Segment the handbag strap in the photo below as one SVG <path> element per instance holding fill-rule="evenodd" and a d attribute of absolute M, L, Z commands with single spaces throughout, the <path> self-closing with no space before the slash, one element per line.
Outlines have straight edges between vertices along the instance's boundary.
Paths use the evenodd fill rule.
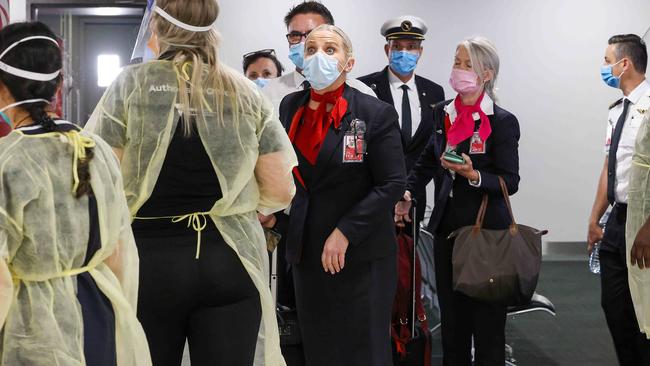
<path fill-rule="evenodd" d="M 475 232 L 476 231 L 480 230 L 482 228 L 485 214 L 487 210 L 487 206 L 489 198 L 487 194 L 484 194 L 483 197 L 481 205 L 479 209 L 474 228 Z"/>
<path fill-rule="evenodd" d="M 511 228 L 516 227 L 516 222 L 509 197 L 509 193 L 506 184 L 504 180 L 500 175 L 498 178 L 504 198 L 511 220 Z"/>
<path fill-rule="evenodd" d="M 516 223 L 513 212 L 509 197 L 509 194 L 504 180 L 500 175 L 498 178 L 499 182 L 506 206 L 508 210 L 511 220 L 511 224 L 510 229 L 516 231 L 517 229 Z M 481 205 L 478 212 L 477 217 L 474 228 L 475 232 L 479 230 L 483 227 L 484 218 L 487 210 L 487 206 L 489 198 L 488 194 L 484 194 Z"/>

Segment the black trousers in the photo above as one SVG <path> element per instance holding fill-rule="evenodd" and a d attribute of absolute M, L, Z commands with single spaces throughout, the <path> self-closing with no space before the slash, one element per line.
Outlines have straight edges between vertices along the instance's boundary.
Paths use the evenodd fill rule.
<path fill-rule="evenodd" d="M 140 258 L 140 277 L 138 315 L 145 331 L 151 352 L 154 366 L 177 366 L 181 365 L 186 338 L 189 344 L 191 365 L 205 366 L 220 365 L 249 366 L 253 363 L 261 315 L 259 293 L 234 251 L 226 244 L 217 230 L 213 228 L 202 233 L 200 259 L 195 259 L 197 237 L 194 231 L 188 230 L 186 235 L 175 236 L 135 232 Z"/>
<path fill-rule="evenodd" d="M 293 271 L 298 315 L 303 341 L 306 365 L 313 366 L 392 366 L 391 340 L 390 331 L 392 306 L 397 284 L 397 256 L 392 256 L 368 262 L 347 263 L 344 269 L 336 275 L 325 273 L 319 259 L 303 259 L 300 264 L 294 266 Z"/>
<path fill-rule="evenodd" d="M 612 210 L 607 223 L 599 256 L 601 267 L 601 303 L 614 344 L 620 365 L 627 366 L 650 365 L 650 341 L 640 332 L 630 293 L 626 260 L 627 253 L 625 241 L 626 207 L 616 204 Z"/>
<path fill-rule="evenodd" d="M 507 308 L 501 305 L 487 303 L 475 300 L 453 290 L 452 279 L 452 262 L 453 242 L 447 239 L 448 233 L 435 234 L 434 243 L 434 257 L 437 289 L 441 315 L 441 326 L 443 350 L 443 366 L 472 366 L 471 347 L 473 338 L 475 349 L 475 366 L 481 366 L 495 365 L 501 366 L 505 365 L 505 327 Z"/>

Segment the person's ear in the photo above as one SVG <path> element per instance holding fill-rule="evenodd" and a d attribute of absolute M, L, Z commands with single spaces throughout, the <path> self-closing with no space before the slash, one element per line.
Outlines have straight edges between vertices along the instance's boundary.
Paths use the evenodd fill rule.
<path fill-rule="evenodd" d="M 388 58 L 390 58 L 390 46 L 387 42 L 384 47 L 385 53 Z"/>
<path fill-rule="evenodd" d="M 483 82 L 486 83 L 494 79 L 494 71 L 492 70 L 485 70 L 482 77 Z"/>
<path fill-rule="evenodd" d="M 352 70 L 354 66 L 356 61 L 355 58 L 351 57 L 348 61 L 346 66 L 343 71 L 347 73 L 350 73 Z"/>
<path fill-rule="evenodd" d="M 0 82 L 0 103 L 5 102 L 7 102 L 4 104 L 8 104 L 12 103 L 13 97 L 9 91 L 9 89 L 3 84 L 5 83 Z"/>
<path fill-rule="evenodd" d="M 628 58 L 624 58 L 622 64 L 623 67 L 626 71 L 632 68 L 633 68 L 633 64 Z"/>

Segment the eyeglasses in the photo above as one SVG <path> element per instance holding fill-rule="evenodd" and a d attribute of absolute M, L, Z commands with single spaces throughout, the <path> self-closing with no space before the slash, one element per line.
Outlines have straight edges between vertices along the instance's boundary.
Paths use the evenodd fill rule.
<path fill-rule="evenodd" d="M 301 42 L 302 39 L 307 37 L 310 34 L 311 30 L 304 33 L 299 32 L 297 31 L 293 31 L 285 35 L 289 43 L 293 45 L 293 44 L 297 44 Z"/>
<path fill-rule="evenodd" d="M 247 53 L 243 57 L 244 61 L 252 57 L 261 56 L 275 56 L 275 50 L 273 49 L 265 49 L 261 50 L 255 51 Z"/>

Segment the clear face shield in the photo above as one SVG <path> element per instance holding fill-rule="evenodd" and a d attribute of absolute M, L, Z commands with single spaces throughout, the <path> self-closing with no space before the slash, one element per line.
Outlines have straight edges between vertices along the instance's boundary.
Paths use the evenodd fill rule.
<path fill-rule="evenodd" d="M 153 44 L 151 26 L 151 21 L 154 13 L 176 26 L 190 32 L 207 32 L 213 30 L 217 20 L 208 26 L 197 26 L 184 23 L 170 15 L 165 10 L 158 7 L 155 0 L 148 0 L 144 16 L 138 33 L 138 37 L 133 51 L 130 64 L 135 64 L 145 62 L 156 59 L 158 55 L 154 49 L 158 46 Z"/>
<path fill-rule="evenodd" d="M 156 56 L 153 51 L 148 45 L 151 38 L 151 34 L 150 24 L 153 6 L 155 5 L 155 0 L 148 0 L 143 18 L 132 54 L 130 64 L 136 64 L 156 59 Z"/>

